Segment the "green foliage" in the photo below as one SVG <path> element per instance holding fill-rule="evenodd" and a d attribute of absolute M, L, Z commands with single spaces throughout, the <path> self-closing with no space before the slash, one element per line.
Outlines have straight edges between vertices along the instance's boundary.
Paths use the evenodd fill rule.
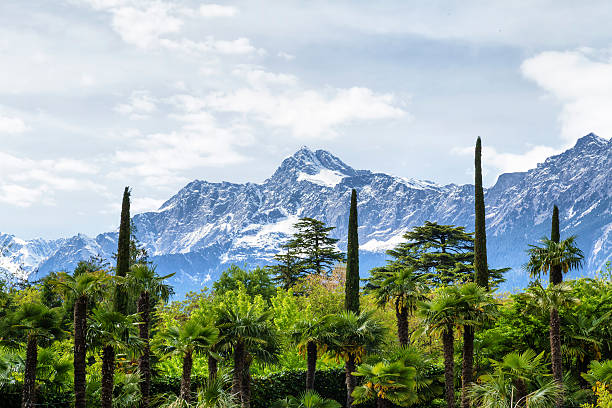
<path fill-rule="evenodd" d="M 400 406 L 407 406 L 416 403 L 418 399 L 416 392 L 416 380 L 415 382 L 416 370 L 414 367 L 406 367 L 402 361 L 390 363 L 380 362 L 374 365 L 363 364 L 358 367 L 354 375 L 363 378 L 362 384 L 354 389 L 352 395 L 356 403 L 360 403 L 378 398 L 389 401 Z"/>
<path fill-rule="evenodd" d="M 539 278 L 541 274 L 545 274 L 557 267 L 561 269 L 563 273 L 580 268 L 584 257 L 583 253 L 575 244 L 576 237 L 572 236 L 562 241 L 558 242 L 545 238 L 541 238 L 540 245 L 531 245 L 528 251 L 529 259 L 524 267 L 532 277 Z"/>
<path fill-rule="evenodd" d="M 115 272 L 118 277 L 125 277 L 129 271 L 130 263 L 130 240 L 131 234 L 130 229 L 131 225 L 130 216 L 130 192 L 129 187 L 125 187 L 122 202 L 122 206 L 118 240 L 117 263 Z M 128 295 L 125 288 L 122 286 L 122 282 L 117 282 L 114 300 L 114 306 L 115 310 L 126 315 L 128 308 Z"/>
<path fill-rule="evenodd" d="M 314 391 L 310 390 L 301 394 L 297 397 L 289 396 L 282 400 L 275 402 L 272 406 L 272 408 L 341 408 L 340 404 L 334 400 L 323 398 Z"/>
<path fill-rule="evenodd" d="M 355 189 L 353 189 L 351 195 L 348 229 L 347 254 L 346 273 L 345 305 L 346 309 L 355 313 L 359 313 L 359 251 L 358 228 L 357 199 L 357 194 Z"/>
<path fill-rule="evenodd" d="M 218 280 L 212 285 L 216 296 L 224 296 L 227 292 L 236 291 L 242 286 L 246 290 L 246 294 L 251 297 L 261 296 L 263 299 L 268 300 L 275 294 L 275 289 L 268 272 L 265 268 L 258 267 L 251 270 L 243 269 L 235 265 L 231 265 L 228 269 L 223 272 Z"/>
<path fill-rule="evenodd" d="M 475 281 L 480 286 L 489 289 L 489 273 L 487 257 L 486 234 L 486 225 L 485 208 L 482 178 L 481 155 L 481 138 L 478 136 L 475 149 L 475 193 L 474 197 L 475 207 L 474 253 L 474 259 Z"/>

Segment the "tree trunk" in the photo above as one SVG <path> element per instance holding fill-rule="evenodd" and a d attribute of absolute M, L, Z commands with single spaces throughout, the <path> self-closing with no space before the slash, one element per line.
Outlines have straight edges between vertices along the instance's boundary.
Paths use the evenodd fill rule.
<path fill-rule="evenodd" d="M 347 403 L 346 407 L 351 408 L 353 403 L 352 393 L 356 385 L 356 380 L 352 373 L 356 371 L 355 358 L 353 354 L 349 353 L 348 357 L 345 364 L 345 379 L 347 390 Z"/>
<path fill-rule="evenodd" d="M 252 362 L 252 357 L 248 354 L 245 358 L 245 363 L 242 377 L 241 378 L 241 408 L 250 408 L 251 390 L 251 383 L 250 366 Z"/>
<path fill-rule="evenodd" d="M 76 301 L 74 307 L 74 350 L 73 354 L 74 384 L 75 408 L 86 408 L 86 327 L 87 303 L 88 301 L 87 296 L 80 296 Z"/>
<path fill-rule="evenodd" d="M 101 408 L 112 408 L 114 381 L 115 349 L 111 346 L 108 345 L 103 348 L 102 363 L 101 397 Z"/>
<path fill-rule="evenodd" d="M 151 376 L 150 365 L 150 345 L 149 338 L 150 316 L 150 298 L 149 293 L 142 291 L 138 299 L 137 310 L 140 316 L 139 333 L 140 338 L 143 340 L 144 345 L 141 356 L 139 358 L 138 363 L 140 375 L 140 381 L 141 399 L 140 406 L 143 408 L 148 408 L 150 397 Z"/>
<path fill-rule="evenodd" d="M 462 378 L 462 383 L 461 404 L 462 408 L 469 408 L 470 404 L 468 394 L 468 389 L 473 380 L 473 370 L 474 348 L 474 327 L 469 325 L 464 327 L 463 342 Z"/>
<path fill-rule="evenodd" d="M 234 369 L 232 387 L 232 394 L 239 400 L 241 400 L 241 391 L 242 375 L 244 370 L 245 362 L 245 347 L 242 342 L 238 341 L 234 348 Z"/>
<path fill-rule="evenodd" d="M 445 395 L 447 406 L 447 408 L 454 408 L 455 404 L 454 385 L 454 339 L 452 326 L 447 326 L 442 333 L 444 355 Z"/>
<path fill-rule="evenodd" d="M 183 365 L 181 382 L 180 389 L 180 398 L 189 403 L 191 400 L 191 377 L 193 361 L 192 352 L 189 352 L 184 355 L 183 360 Z"/>
<path fill-rule="evenodd" d="M 307 365 L 306 386 L 306 390 L 314 390 L 314 384 L 316 368 L 317 358 L 317 345 L 314 341 L 307 342 Z"/>
<path fill-rule="evenodd" d="M 553 378 L 559 385 L 563 385 L 562 360 L 561 348 L 560 329 L 560 322 L 558 310 L 554 308 L 551 308 L 550 313 L 550 333 L 549 331 L 550 339 L 551 357 Z M 561 407 L 563 403 L 563 395 L 561 394 L 557 402 L 556 406 Z"/>
<path fill-rule="evenodd" d="M 396 315 L 398 330 L 398 338 L 400 345 L 404 347 L 409 344 L 408 319 L 408 311 L 406 307 L 400 305 L 400 299 L 398 298 L 395 303 L 395 307 Z"/>
<path fill-rule="evenodd" d="M 518 406 L 521 407 L 525 407 L 526 405 L 527 387 L 525 383 L 522 379 L 519 378 L 514 381 L 514 385 L 516 389 L 516 395 L 515 402 L 516 400 Z"/>
<path fill-rule="evenodd" d="M 35 386 L 37 362 L 37 337 L 35 334 L 29 333 L 27 339 L 26 359 L 22 395 L 22 399 L 21 408 L 34 408 L 36 401 L 36 391 Z"/>
<path fill-rule="evenodd" d="M 217 377 L 218 367 L 218 361 L 213 356 L 209 355 L 208 358 L 208 371 L 209 379 L 213 379 Z"/>

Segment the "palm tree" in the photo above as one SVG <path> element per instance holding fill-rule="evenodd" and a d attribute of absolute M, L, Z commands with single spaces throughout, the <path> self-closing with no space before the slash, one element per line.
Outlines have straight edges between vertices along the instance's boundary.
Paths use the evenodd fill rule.
<path fill-rule="evenodd" d="M 102 349 L 101 408 L 112 408 L 113 404 L 114 375 L 116 351 L 130 352 L 136 350 L 140 350 L 143 344 L 136 332 L 136 327 L 137 315 L 131 315 L 126 316 L 119 312 L 113 311 L 106 307 L 97 307 L 93 311 L 89 320 L 89 328 L 87 332 L 88 344 L 95 349 Z"/>
<path fill-rule="evenodd" d="M 470 388 L 470 400 L 477 406 L 483 408 L 518 408 L 524 406 L 527 408 L 553 408 L 562 392 L 561 386 L 554 380 L 544 384 L 543 386 L 519 398 L 519 393 L 513 384 L 512 377 L 507 374 L 499 368 L 494 373 L 481 376 L 478 383 L 474 383 Z"/>
<path fill-rule="evenodd" d="M 73 313 L 74 321 L 74 341 L 73 358 L 74 382 L 75 408 L 85 408 L 86 404 L 86 340 L 88 304 L 90 299 L 101 292 L 102 285 L 110 279 L 104 271 L 93 271 L 72 275 L 65 273 L 58 274 L 57 278 L 49 282 L 54 286 L 58 287 L 61 291 L 65 299 L 74 303 L 74 309 Z"/>
<path fill-rule="evenodd" d="M 250 408 L 250 365 L 255 358 L 264 363 L 273 363 L 277 361 L 279 350 L 279 341 L 277 332 L 270 323 L 271 312 L 259 312 L 254 305 L 245 310 L 226 308 L 218 310 L 216 326 L 220 331 L 225 346 L 233 351 L 234 365 L 233 371 L 232 393 L 237 396 L 243 408 Z"/>
<path fill-rule="evenodd" d="M 480 326 L 485 322 L 491 320 L 496 312 L 494 300 L 486 288 L 474 282 L 470 282 L 457 287 L 459 317 L 463 326 L 462 375 L 462 383 L 461 402 L 462 408 L 469 408 L 468 387 L 473 380 L 474 340 L 474 333 L 476 328 Z"/>
<path fill-rule="evenodd" d="M 581 374 L 583 378 L 587 381 L 592 385 L 594 385 L 598 382 L 606 384 L 612 384 L 612 360 L 606 360 L 601 362 L 593 360 L 589 365 L 589 372 Z"/>
<path fill-rule="evenodd" d="M 538 281 L 527 290 L 526 295 L 538 309 L 549 313 L 550 319 L 549 339 L 550 343 L 553 378 L 560 386 L 563 384 L 562 363 L 562 347 L 560 333 L 560 320 L 558 312 L 559 308 L 563 306 L 579 303 L 579 300 L 573 297 L 571 286 L 565 283 L 556 284 L 556 285 L 551 284 L 548 288 L 544 288 L 539 281 Z M 561 406 L 563 399 L 562 393 L 560 399 L 557 405 Z"/>
<path fill-rule="evenodd" d="M 353 374 L 356 369 L 356 364 L 360 363 L 365 355 L 374 351 L 382 344 L 384 337 L 385 329 L 381 322 L 373 316 L 373 311 L 363 311 L 358 315 L 349 311 L 344 311 L 338 315 L 332 315 L 327 318 L 329 327 L 333 332 L 333 340 L 329 346 L 331 352 L 337 360 L 341 360 L 345 362 L 345 372 L 347 391 L 347 408 L 352 407 L 353 401 L 352 394 L 356 385 L 356 380 Z"/>
<path fill-rule="evenodd" d="M 137 311 L 140 317 L 139 334 L 144 344 L 142 353 L 138 360 L 139 372 L 141 377 L 140 386 L 142 397 L 140 407 L 145 408 L 149 406 L 151 380 L 150 357 L 150 344 L 149 333 L 151 325 L 151 312 L 152 306 L 161 300 L 166 302 L 173 292 L 172 287 L 162 282 L 175 274 L 171 274 L 164 276 L 160 276 L 156 274 L 155 268 L 146 264 L 136 264 L 131 266 L 126 279 L 126 287 L 129 292 L 138 296 L 137 307 Z"/>
<path fill-rule="evenodd" d="M 354 375 L 363 377 L 363 382 L 361 386 L 356 387 L 352 394 L 355 403 L 360 404 L 376 398 L 378 408 L 383 408 L 389 406 L 388 402 L 402 406 L 416 403 L 418 399 L 416 392 L 416 369 L 413 367 L 407 367 L 401 362 L 386 363 L 381 361 L 374 365 L 363 364 L 359 366 Z"/>
<path fill-rule="evenodd" d="M 493 361 L 493 366 L 499 372 L 503 372 L 512 382 L 515 392 L 514 401 L 522 401 L 519 405 L 524 407 L 528 393 L 528 385 L 537 377 L 541 376 L 545 368 L 543 361 L 544 351 L 537 355 L 533 350 L 529 349 L 522 353 L 513 352 L 506 354 L 501 361 Z"/>
<path fill-rule="evenodd" d="M 424 331 L 429 334 L 441 334 L 443 346 L 444 363 L 445 373 L 445 397 L 448 408 L 454 408 L 455 404 L 454 385 L 454 330 L 461 322 L 459 314 L 461 308 L 459 290 L 455 287 L 443 287 L 435 293 L 434 297 L 430 300 L 421 304 L 419 311 L 424 323 Z"/>
<path fill-rule="evenodd" d="M 422 275 L 417 275 L 412 268 L 400 265 L 391 264 L 385 267 L 376 268 L 371 271 L 371 276 L 366 287 L 366 292 L 373 294 L 379 307 L 384 307 L 390 303 L 394 306 L 397 321 L 398 335 L 398 339 L 401 346 L 407 346 L 409 342 L 409 338 L 408 317 L 416 310 L 418 302 L 425 300 L 425 286 L 422 282 Z"/>
<path fill-rule="evenodd" d="M 160 333 L 154 344 L 155 349 L 165 356 L 179 356 L 182 360 L 182 374 L 179 398 L 189 404 L 191 400 L 191 375 L 192 371 L 194 354 L 203 353 L 215 342 L 219 334 L 218 330 L 214 327 L 204 326 L 194 319 L 190 319 L 180 326 L 171 326 L 166 330 Z"/>
<path fill-rule="evenodd" d="M 549 273 L 555 268 L 559 268 L 564 273 L 580 268 L 584 257 L 583 253 L 575 244 L 576 236 L 572 236 L 562 241 L 558 242 L 542 237 L 540 246 L 535 245 L 531 245 L 527 252 L 530 258 L 524 268 L 530 273 L 530 277 L 539 278 L 541 274 L 545 274 Z"/>
<path fill-rule="evenodd" d="M 292 396 L 289 396 L 282 400 L 278 401 L 272 405 L 272 408 L 341 408 L 341 405 L 337 402 L 331 399 L 323 398 L 313 390 L 308 390 L 297 398 Z"/>
<path fill-rule="evenodd" d="M 233 395 L 228 391 L 228 387 L 231 382 L 231 375 L 222 372 L 222 373 L 213 377 L 209 377 L 198 391 L 196 408 L 240 408 Z"/>
<path fill-rule="evenodd" d="M 60 336 L 62 332 L 59 327 L 61 319 L 60 314 L 58 309 L 50 309 L 39 303 L 25 303 L 18 308 L 11 317 L 12 328 L 26 335 L 26 351 L 25 370 L 23 383 L 22 400 L 21 408 L 33 408 L 36 403 L 36 376 L 38 356 L 38 343 L 39 339 L 50 338 L 56 338 Z"/>
<path fill-rule="evenodd" d="M 307 363 L 306 390 L 314 389 L 314 384 L 317 360 L 317 358 L 327 350 L 328 344 L 332 341 L 333 333 L 328 330 L 329 328 L 322 319 L 311 318 L 301 320 L 295 323 L 293 330 L 290 335 L 293 343 L 297 345 L 298 350 L 301 355 L 306 355 Z"/>

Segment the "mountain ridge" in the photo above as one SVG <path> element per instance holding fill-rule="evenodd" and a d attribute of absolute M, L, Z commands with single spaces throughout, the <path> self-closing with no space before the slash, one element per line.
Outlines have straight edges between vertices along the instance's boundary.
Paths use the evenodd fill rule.
<path fill-rule="evenodd" d="M 146 246 L 161 272 L 178 272 L 174 279 L 180 294 L 215 278 L 228 263 L 266 264 L 291 232 L 292 225 L 301 215 L 319 218 L 331 225 L 342 249 L 345 245 L 350 189 L 357 188 L 359 195 L 360 233 L 362 274 L 370 267 L 385 262 L 384 250 L 400 242 L 404 231 L 427 220 L 466 226 L 469 232 L 473 229 L 473 184 L 440 184 L 352 168 L 330 152 L 303 147 L 284 160 L 272 175 L 261 183 L 212 183 L 202 180 L 195 180 L 187 184 L 157 210 L 133 215 L 137 238 Z M 591 133 L 579 139 L 572 148 L 548 158 L 533 169 L 523 172 L 501 174 L 494 185 L 485 190 L 490 262 L 492 267 L 512 266 L 508 287 L 525 285 L 525 275 L 520 269 L 526 247 L 548 232 L 546 222 L 553 204 L 560 205 L 563 235 L 578 233 L 579 243 L 587 255 L 585 273 L 590 274 L 612 257 L 612 216 L 610 210 L 612 155 L 612 142 Z M 22 264 L 21 277 L 37 278 L 55 269 L 70 269 L 80 260 L 96 254 L 108 260 L 116 250 L 116 232 L 106 232 L 91 238 L 81 234 L 68 238 L 23 241 L 8 234 L 0 234 L 0 246 L 14 248 L 0 257 L 0 268 L 16 273 L 15 264 Z"/>

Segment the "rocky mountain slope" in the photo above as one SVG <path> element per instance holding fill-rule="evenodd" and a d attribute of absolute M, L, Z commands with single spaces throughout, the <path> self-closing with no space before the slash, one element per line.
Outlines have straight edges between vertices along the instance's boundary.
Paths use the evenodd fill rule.
<path fill-rule="evenodd" d="M 261 184 L 211 183 L 195 179 L 155 211 L 134 215 L 138 239 L 145 244 L 161 272 L 177 272 L 173 282 L 179 294 L 197 289 L 216 277 L 229 263 L 267 264 L 292 231 L 292 226 L 300 216 L 316 217 L 335 227 L 334 235 L 340 239 L 339 246 L 345 249 L 350 188 L 358 189 L 362 276 L 371 267 L 384 263 L 384 251 L 401 241 L 403 232 L 428 220 L 466 226 L 468 231 L 473 230 L 473 185 L 443 185 L 352 168 L 327 151 L 303 148 L 284 161 L 272 176 Z M 586 255 L 585 267 L 578 275 L 591 275 L 612 257 L 612 142 L 591 134 L 579 139 L 574 147 L 526 172 L 501 174 L 495 185 L 485 191 L 489 261 L 492 267 L 513 267 L 504 288 L 511 290 L 525 285 L 529 279 L 521 269 L 528 244 L 549 233 L 551 208 L 555 202 L 560 208 L 562 236 L 578 234 L 578 243 Z M 109 232 L 93 238 L 82 235 L 51 241 L 41 240 L 23 241 L 11 235 L 0 234 L 0 247 L 5 251 L 0 257 L 0 268 L 30 279 L 42 276 L 52 270 L 70 270 L 80 260 L 96 254 L 109 260 L 116 249 L 117 232 Z"/>

